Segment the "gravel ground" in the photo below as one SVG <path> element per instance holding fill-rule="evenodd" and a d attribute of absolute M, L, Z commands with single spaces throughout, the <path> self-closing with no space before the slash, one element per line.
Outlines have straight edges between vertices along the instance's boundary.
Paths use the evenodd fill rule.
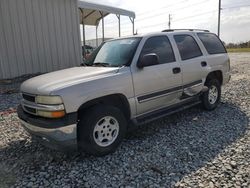
<path fill-rule="evenodd" d="M 209 112 L 202 110 L 199 106 L 190 109 L 153 122 L 144 126 L 129 134 L 117 151 L 113 154 L 99 158 L 89 156 L 83 153 L 76 153 L 66 154 L 48 149 L 34 141 L 31 142 L 30 137 L 21 127 L 14 109 L 19 99 L 18 94 L 0 94 L 0 187 L 120 187 L 235 187 L 250 187 L 250 126 L 249 122 L 250 112 L 250 53 L 231 54 L 232 80 L 223 89 L 222 103 L 216 110 Z"/>

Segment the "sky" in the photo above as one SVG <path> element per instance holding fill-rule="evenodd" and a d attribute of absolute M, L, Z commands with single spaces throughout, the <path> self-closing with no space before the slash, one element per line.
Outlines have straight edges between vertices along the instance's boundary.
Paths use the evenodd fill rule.
<path fill-rule="evenodd" d="M 135 30 L 140 34 L 161 31 L 168 28 L 169 13 L 171 16 L 171 29 L 186 28 L 193 28 L 206 29 L 217 34 L 218 18 L 218 8 L 219 0 L 155 0 L 151 1 L 145 0 L 93 0 L 90 2 L 94 2 L 117 7 L 129 10 L 134 11 L 136 15 L 135 24 Z M 227 43 L 231 42 L 235 43 L 249 41 L 250 39 L 250 0 L 221 0 L 221 27 L 220 38 Z M 116 15 L 110 15 L 104 18 L 105 28 L 105 37 L 110 38 L 118 37 L 118 21 Z M 122 16 L 121 19 L 121 36 L 132 35 L 132 24 L 128 17 Z M 95 27 L 87 26 L 86 29 L 86 39 L 95 39 Z M 102 38 L 101 22 L 98 31 L 98 37 Z"/>

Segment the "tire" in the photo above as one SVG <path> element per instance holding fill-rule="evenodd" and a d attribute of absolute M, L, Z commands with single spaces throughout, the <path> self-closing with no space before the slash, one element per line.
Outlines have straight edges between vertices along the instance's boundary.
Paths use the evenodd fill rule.
<path fill-rule="evenodd" d="M 115 107 L 111 106 L 102 105 L 98 105 L 88 109 L 88 112 L 84 114 L 80 119 L 77 132 L 78 136 L 78 143 L 79 149 L 83 150 L 88 153 L 92 155 L 99 156 L 103 156 L 114 152 L 122 141 L 126 133 L 127 126 L 127 122 L 125 117 L 121 110 Z"/>
<path fill-rule="evenodd" d="M 220 102 L 221 96 L 221 86 L 220 82 L 216 79 L 209 79 L 211 80 L 206 81 L 205 85 L 209 88 L 208 89 L 205 93 L 204 92 L 201 98 L 204 109 L 209 110 L 213 110 L 217 107 Z"/>

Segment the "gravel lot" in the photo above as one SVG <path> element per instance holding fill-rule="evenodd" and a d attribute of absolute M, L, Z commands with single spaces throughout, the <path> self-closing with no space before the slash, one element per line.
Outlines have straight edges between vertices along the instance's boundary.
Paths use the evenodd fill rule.
<path fill-rule="evenodd" d="M 0 93 L 0 187 L 120 187 L 235 187 L 250 187 L 250 126 L 249 122 L 250 112 L 250 53 L 231 54 L 232 79 L 228 85 L 223 88 L 222 104 L 214 111 L 208 113 L 198 106 L 185 111 L 153 122 L 144 126 L 129 134 L 117 151 L 109 156 L 98 158 L 81 153 L 66 154 L 48 149 L 36 142 L 32 141 L 20 125 L 15 110 L 19 98 L 17 93 L 7 94 Z"/>

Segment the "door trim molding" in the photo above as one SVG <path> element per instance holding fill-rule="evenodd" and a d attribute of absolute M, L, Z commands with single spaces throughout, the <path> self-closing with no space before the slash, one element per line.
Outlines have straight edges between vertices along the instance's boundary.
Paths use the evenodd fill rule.
<path fill-rule="evenodd" d="M 184 89 L 195 86 L 196 85 L 198 85 L 202 83 L 202 80 L 198 80 L 193 82 L 192 82 L 188 84 L 183 85 L 183 89 Z"/>
<path fill-rule="evenodd" d="M 202 80 L 199 80 L 192 82 L 188 84 L 182 85 L 184 86 L 179 86 L 164 90 L 155 92 L 148 94 L 137 97 L 138 102 L 140 103 L 147 102 L 147 101 L 162 97 L 169 95 L 182 90 L 183 89 L 184 89 L 195 86 L 195 85 L 203 83 L 202 82 Z"/>

